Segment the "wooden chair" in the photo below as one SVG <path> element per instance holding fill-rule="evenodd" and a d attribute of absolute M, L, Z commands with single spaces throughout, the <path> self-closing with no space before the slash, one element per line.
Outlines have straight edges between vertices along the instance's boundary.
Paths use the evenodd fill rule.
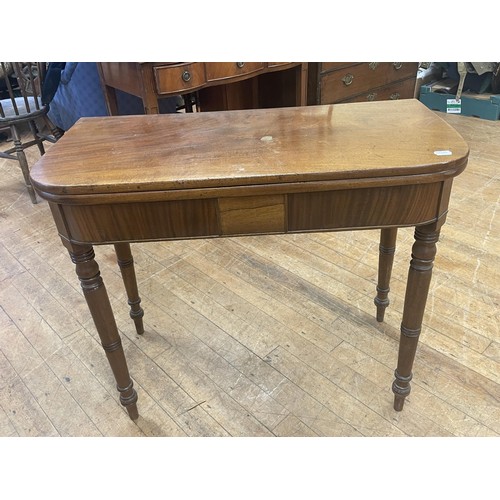
<path fill-rule="evenodd" d="M 30 180 L 28 162 L 24 150 L 36 144 L 42 156 L 45 152 L 43 141 L 55 142 L 63 135 L 51 122 L 47 116 L 49 105 L 43 101 L 41 91 L 46 72 L 46 63 L 27 62 L 23 63 L 18 62 L 8 63 L 0 62 L 0 129 L 8 129 L 11 135 L 6 140 L 13 143 L 13 147 L 0 152 L 0 157 L 19 161 L 19 162 L 32 203 L 37 203 L 36 195 Z M 27 124 L 31 133 L 25 141 L 26 134 L 21 127 Z M 44 127 L 39 129 L 36 121 L 43 122 Z M 51 134 L 41 133 L 46 127 Z"/>

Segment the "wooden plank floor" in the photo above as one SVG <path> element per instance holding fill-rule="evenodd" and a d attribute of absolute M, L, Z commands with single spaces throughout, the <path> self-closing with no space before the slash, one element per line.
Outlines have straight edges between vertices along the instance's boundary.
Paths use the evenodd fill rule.
<path fill-rule="evenodd" d="M 393 411 L 391 385 L 395 366 L 405 284 L 413 233 L 411 229 L 400 230 L 391 288 L 391 304 L 383 324 L 375 322 L 373 300 L 378 260 L 378 231 L 368 231 L 136 244 L 133 248 L 145 319 L 146 335 L 138 337 L 130 320 L 123 287 L 111 247 L 96 247 L 96 253 L 118 322 L 130 368 L 139 396 L 140 420 L 131 422 L 119 403 L 113 378 L 84 301 L 72 264 L 57 236 L 46 201 L 32 206 L 16 162 L 0 159 L 0 436 L 500 436 L 500 346 L 499 321 L 500 239 L 498 210 L 500 187 L 500 122 L 440 114 L 471 144 L 469 168 L 455 180 L 448 220 L 442 232 L 421 340 L 415 363 L 412 391 L 401 414 Z M 30 158 L 35 161 L 38 153 L 32 148 Z"/>

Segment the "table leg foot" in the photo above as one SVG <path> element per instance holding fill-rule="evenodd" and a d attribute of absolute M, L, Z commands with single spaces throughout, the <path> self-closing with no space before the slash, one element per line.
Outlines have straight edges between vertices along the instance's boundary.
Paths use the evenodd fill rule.
<path fill-rule="evenodd" d="M 136 392 L 133 388 L 132 381 L 127 388 L 122 388 L 118 386 L 116 387 L 120 393 L 120 402 L 126 409 L 130 418 L 130 419 L 134 420 L 138 419 L 139 415 L 137 407 L 137 403 L 138 397 Z"/>
<path fill-rule="evenodd" d="M 395 411 L 402 411 L 403 409 L 405 397 L 401 396 L 395 396 L 394 399 L 394 406 L 393 406 Z"/>
<path fill-rule="evenodd" d="M 397 228 L 386 228 L 381 230 L 379 250 L 379 266 L 378 270 L 377 295 L 374 300 L 377 310 L 376 318 L 378 322 L 383 322 L 386 308 L 389 306 L 389 300 L 388 296 L 390 289 L 389 285 L 391 276 L 394 258 L 397 234 Z"/>
<path fill-rule="evenodd" d="M 130 419 L 135 421 L 136 420 L 139 418 L 139 412 L 138 414 L 137 404 L 133 404 L 126 407 Z"/>
<path fill-rule="evenodd" d="M 117 388 L 120 393 L 120 402 L 127 410 L 132 419 L 138 418 L 137 401 L 138 397 L 129 374 L 127 363 L 107 292 L 102 279 L 92 246 L 88 245 L 80 245 L 64 242 L 69 251 L 72 260 L 76 267 L 76 272 L 81 284 L 82 289 L 103 347 L 117 384 Z"/>
<path fill-rule="evenodd" d="M 439 237 L 439 226 L 434 223 L 426 226 L 417 227 L 415 231 L 415 241 L 412 248 L 412 256 L 408 276 L 401 329 L 399 350 L 397 367 L 395 373 L 395 378 L 392 388 L 395 395 L 394 409 L 399 411 L 403 408 L 404 400 L 411 390 L 410 383 L 412 376 L 412 369 L 417 347 L 431 279 L 433 264 L 436 252 L 436 243 Z"/>
<path fill-rule="evenodd" d="M 143 319 L 144 312 L 140 305 L 141 301 L 139 296 L 133 258 L 129 243 L 117 243 L 114 245 L 117 258 L 117 262 L 119 266 L 122 276 L 128 298 L 128 303 L 130 307 L 130 316 L 134 322 L 136 331 L 140 335 L 144 333 Z"/>
<path fill-rule="evenodd" d="M 395 376 L 395 380 L 392 386 L 392 390 L 394 394 L 394 409 L 397 411 L 402 411 L 404 405 L 405 397 L 409 394 L 411 389 L 410 384 L 412 373 L 407 377 L 401 376 L 396 370 L 394 374 Z"/>

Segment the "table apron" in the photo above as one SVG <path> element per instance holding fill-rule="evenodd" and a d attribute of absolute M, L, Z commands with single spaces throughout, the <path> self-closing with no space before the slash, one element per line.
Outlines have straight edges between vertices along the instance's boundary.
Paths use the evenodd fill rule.
<path fill-rule="evenodd" d="M 311 192 L 266 194 L 231 197 L 154 201 L 142 201 L 77 205 L 49 202 L 60 236 L 69 241 L 76 243 L 102 244 L 123 241 L 149 241 L 262 234 L 279 234 L 284 233 L 413 226 L 434 222 L 446 216 L 452 180 L 448 179 L 432 183 Z"/>

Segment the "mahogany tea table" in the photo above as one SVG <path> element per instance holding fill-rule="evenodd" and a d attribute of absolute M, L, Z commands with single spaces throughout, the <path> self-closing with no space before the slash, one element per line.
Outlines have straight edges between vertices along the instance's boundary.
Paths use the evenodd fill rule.
<path fill-rule="evenodd" d="M 378 280 L 375 302 L 378 322 L 384 319 L 398 227 L 415 226 L 402 320 L 398 360 L 393 385 L 395 411 L 400 411 L 409 392 L 412 369 L 423 318 L 440 228 L 446 217 L 453 179 L 466 168 L 469 146 L 450 125 L 415 99 L 409 100 L 183 114 L 81 118 L 32 168 L 31 179 L 40 197 L 48 201 L 59 235 L 76 267 L 78 278 L 117 384 L 121 402 L 133 420 L 138 418 L 137 398 L 108 296 L 94 256 L 93 245 L 114 244 L 137 333 L 143 334 L 143 317 L 130 246 L 132 242 L 339 230 L 381 229 Z"/>

